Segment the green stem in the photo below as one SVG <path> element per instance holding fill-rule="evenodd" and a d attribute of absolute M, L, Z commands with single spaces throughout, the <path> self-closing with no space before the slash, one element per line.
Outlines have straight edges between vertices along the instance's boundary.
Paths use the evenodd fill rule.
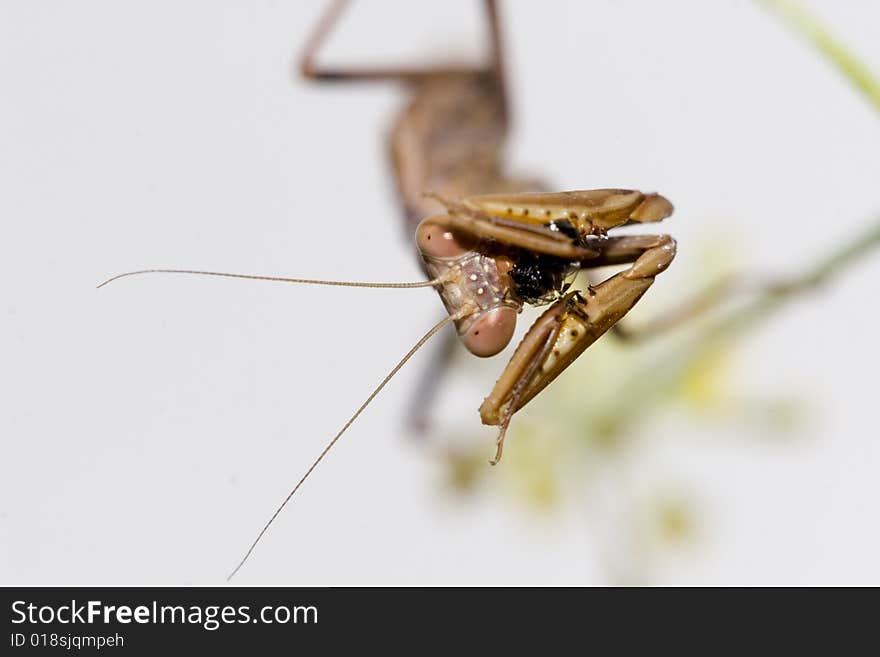
<path fill-rule="evenodd" d="M 791 0 L 758 0 L 763 4 L 776 13 L 794 29 L 807 39 L 854 85 L 866 96 L 876 109 L 880 110 L 880 83 L 864 63 L 838 41 L 831 33 L 816 17 L 801 6 Z"/>
<path fill-rule="evenodd" d="M 707 332 L 706 337 L 711 338 L 712 334 L 725 335 L 745 329 L 784 304 L 826 282 L 837 275 L 874 249 L 880 246 L 880 219 L 877 219 L 864 231 L 812 267 L 780 290 L 770 290 L 765 292 L 746 307 L 725 318 Z"/>

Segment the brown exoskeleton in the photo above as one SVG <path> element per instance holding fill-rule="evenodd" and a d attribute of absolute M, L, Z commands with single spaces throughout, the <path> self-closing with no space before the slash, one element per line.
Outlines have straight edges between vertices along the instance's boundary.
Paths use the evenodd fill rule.
<path fill-rule="evenodd" d="M 375 287 L 436 287 L 448 313 L 398 363 L 336 434 L 267 522 L 231 576 L 238 571 L 279 513 L 330 449 L 392 377 L 421 346 L 448 324 L 454 323 L 461 342 L 472 354 L 483 357 L 499 354 L 512 340 L 517 316 L 525 304 L 549 306 L 529 330 L 479 410 L 484 424 L 500 427 L 492 465 L 501 459 L 505 433 L 513 415 L 571 364 L 590 345 L 619 321 L 675 258 L 675 241 L 667 235 L 615 236 L 607 233 L 622 225 L 662 221 L 672 213 L 672 204 L 661 195 L 616 189 L 547 193 L 537 183 L 506 174 L 501 163 L 509 113 L 504 87 L 500 36 L 495 1 L 484 0 L 489 26 L 490 61 L 486 67 L 421 70 L 359 70 L 317 67 L 313 57 L 346 3 L 335 1 L 310 40 L 300 66 L 304 75 L 315 80 L 393 80 L 409 85 L 412 99 L 393 125 L 390 142 L 396 182 L 410 236 L 414 231 L 424 270 L 430 280 L 414 283 L 351 283 L 159 268 L 121 275 L 150 272 L 186 273 L 302 283 Z M 580 289 L 571 288 L 577 271 L 618 264 L 628 267 L 600 283 Z M 437 381 L 436 370 L 428 380 Z"/>

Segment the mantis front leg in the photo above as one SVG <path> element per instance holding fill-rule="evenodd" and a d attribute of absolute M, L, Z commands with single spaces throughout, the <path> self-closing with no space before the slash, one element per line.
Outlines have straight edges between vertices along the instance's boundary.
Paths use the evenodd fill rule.
<path fill-rule="evenodd" d="M 526 334 L 493 389 L 480 407 L 482 423 L 500 427 L 495 456 L 489 463 L 496 464 L 501 458 L 506 431 L 514 414 L 553 380 L 596 340 L 613 326 L 630 310 L 653 283 L 655 277 L 667 268 L 675 256 L 676 246 L 674 239 L 667 235 L 609 238 L 602 255 L 590 262 L 590 266 L 600 266 L 628 261 L 633 263 L 629 268 L 584 291 L 573 291 L 566 294 L 547 309 Z"/>

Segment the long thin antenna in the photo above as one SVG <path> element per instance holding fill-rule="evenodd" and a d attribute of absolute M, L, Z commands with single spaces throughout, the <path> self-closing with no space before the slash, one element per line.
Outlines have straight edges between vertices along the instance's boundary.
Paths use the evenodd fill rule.
<path fill-rule="evenodd" d="M 166 273 L 185 274 L 234 278 L 268 281 L 318 285 L 352 287 L 383 288 L 416 288 L 433 287 L 443 283 L 445 279 L 441 277 L 427 281 L 399 283 L 395 282 L 373 282 L 339 281 L 291 278 L 207 271 L 175 269 L 147 269 L 122 273 L 108 279 L 98 285 L 98 289 L 120 278 L 142 274 L 157 273 Z"/>
<path fill-rule="evenodd" d="M 448 316 L 439 322 L 426 333 L 406 354 L 394 367 L 325 447 L 324 449 L 265 524 L 239 563 L 226 579 L 231 580 L 246 562 L 266 532 L 293 496 L 334 445 L 384 387 L 419 349 L 438 332 L 448 325 L 474 312 L 474 308 L 466 307 L 455 314 Z"/>

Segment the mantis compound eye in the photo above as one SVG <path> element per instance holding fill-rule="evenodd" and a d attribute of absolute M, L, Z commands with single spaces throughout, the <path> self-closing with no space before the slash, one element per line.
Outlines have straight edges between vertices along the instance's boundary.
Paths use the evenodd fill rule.
<path fill-rule="evenodd" d="M 462 342 L 469 351 L 478 357 L 489 357 L 495 355 L 504 349 L 510 341 L 513 335 L 516 323 L 517 311 L 513 308 L 507 306 L 494 308 L 480 314 L 461 337 Z"/>

